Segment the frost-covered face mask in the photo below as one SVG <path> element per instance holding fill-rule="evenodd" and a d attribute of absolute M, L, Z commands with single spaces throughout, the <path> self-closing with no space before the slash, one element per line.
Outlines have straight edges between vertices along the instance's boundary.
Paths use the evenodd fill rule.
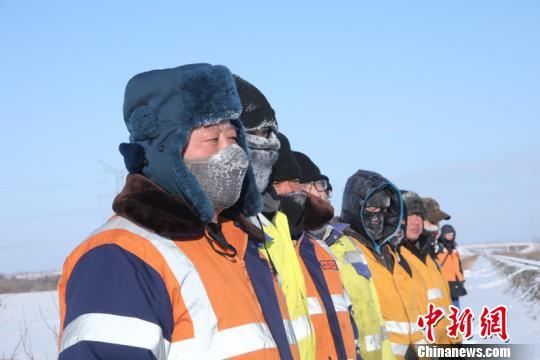
<path fill-rule="evenodd" d="M 225 149 L 207 158 L 202 159 L 190 160 L 184 159 L 185 164 L 195 177 L 214 205 L 215 211 L 220 211 L 229 208 L 237 202 L 240 196 L 244 179 L 249 165 L 248 157 L 244 150 L 237 144 L 232 144 Z"/>
<path fill-rule="evenodd" d="M 382 239 L 385 222 L 385 211 L 390 205 L 390 198 L 385 192 L 381 191 L 376 193 L 370 198 L 368 200 L 365 205 L 365 208 L 377 208 L 381 210 L 377 212 L 373 212 L 365 210 L 363 214 L 364 221 L 364 225 L 367 233 L 373 240 L 378 241 Z"/>
<path fill-rule="evenodd" d="M 272 172 L 272 168 L 278 158 L 278 151 L 280 147 L 280 143 L 274 131 L 271 131 L 268 138 L 248 133 L 247 136 L 248 146 L 250 150 L 250 155 L 254 172 L 257 187 L 260 193 L 263 193 L 267 188 L 270 181 L 270 177 Z"/>

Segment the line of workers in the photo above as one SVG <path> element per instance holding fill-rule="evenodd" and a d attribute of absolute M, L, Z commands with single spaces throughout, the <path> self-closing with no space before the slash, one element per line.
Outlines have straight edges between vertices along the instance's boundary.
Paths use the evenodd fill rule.
<path fill-rule="evenodd" d="M 402 191 L 379 173 L 359 170 L 349 178 L 344 189 L 341 213 L 336 217 L 330 199 L 332 188 L 330 180 L 307 155 L 292 150 L 288 139 L 279 132 L 275 112 L 260 90 L 222 65 L 195 64 L 137 74 L 127 83 L 122 114 L 131 138 L 119 146 L 129 172 L 124 188 L 111 205 L 115 214 L 67 257 L 59 284 L 61 320 L 59 359 L 417 359 L 416 346 L 426 343 L 423 332 L 416 324 L 418 316 L 426 313 L 429 302 L 446 309 L 464 293 L 463 278 L 453 228 L 446 227 L 442 235 L 445 241 L 437 242 L 438 222 L 450 218 L 433 199 L 420 197 L 412 191 Z M 446 335 L 444 318 L 435 327 L 436 344 L 460 343 Z M 456 285 L 452 293 L 448 281 Z"/>

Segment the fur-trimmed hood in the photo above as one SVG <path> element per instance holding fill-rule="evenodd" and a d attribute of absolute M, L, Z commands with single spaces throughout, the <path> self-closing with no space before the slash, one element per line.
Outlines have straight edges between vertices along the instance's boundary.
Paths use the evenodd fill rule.
<path fill-rule="evenodd" d="M 243 125 L 239 119 L 242 108 L 233 76 L 225 66 L 205 64 L 192 64 L 175 68 L 149 71 L 135 76 L 128 82 L 125 92 L 123 112 L 125 122 L 130 133 L 130 144 L 121 145 L 121 152 L 126 158 L 135 154 L 139 157 L 144 156 L 143 161 L 130 159 L 132 163 L 142 164 L 140 171 L 153 182 L 172 194 L 183 198 L 191 207 L 204 223 L 209 223 L 215 215 L 214 206 L 196 179 L 185 165 L 181 155 L 187 144 L 192 130 L 197 127 L 216 124 L 228 119 L 237 131 L 237 142 L 247 154 L 249 152 Z M 244 181 L 241 195 L 234 207 L 247 216 L 256 215 L 262 209 L 262 201 L 256 185 L 251 163 Z"/>

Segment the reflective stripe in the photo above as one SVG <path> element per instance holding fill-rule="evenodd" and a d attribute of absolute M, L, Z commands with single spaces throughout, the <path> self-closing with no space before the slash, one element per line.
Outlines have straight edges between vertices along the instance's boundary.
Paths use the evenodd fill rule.
<path fill-rule="evenodd" d="M 299 342 L 313 334 L 311 325 L 308 316 L 302 316 L 290 321 L 294 330 L 294 333 L 297 340 Z"/>
<path fill-rule="evenodd" d="M 419 327 L 417 323 L 411 323 L 411 333 L 414 333 L 423 331 L 424 330 L 420 327 Z"/>
<path fill-rule="evenodd" d="M 385 320 L 386 329 L 390 332 L 396 333 L 398 334 L 409 335 L 411 329 L 410 324 L 411 323 L 407 322 L 386 321 Z"/>
<path fill-rule="evenodd" d="M 88 313 L 79 316 L 68 324 L 63 332 L 60 352 L 80 342 L 87 341 L 91 341 L 142 348 L 151 351 L 157 359 L 166 359 L 170 343 L 162 338 L 162 331 L 159 325 L 141 319 L 110 314 L 98 313 Z"/>
<path fill-rule="evenodd" d="M 190 260 L 174 242 L 170 240 L 148 231 L 121 217 L 117 217 L 108 223 L 112 226 L 125 229 L 150 241 L 162 255 L 179 283 L 182 298 L 192 320 L 194 331 L 194 336 L 199 341 L 201 354 L 210 348 L 212 339 L 217 330 L 217 319 L 207 294 L 203 283 L 196 268 Z"/>
<path fill-rule="evenodd" d="M 216 332 L 212 340 L 211 348 L 206 349 L 202 354 L 200 349 L 201 343 L 197 339 L 193 338 L 172 343 L 169 354 L 169 359 L 182 359 L 186 358 L 203 359 L 224 359 L 260 350 L 275 348 L 276 346 L 272 338 L 270 331 L 265 323 L 252 323 L 235 327 Z M 257 336 L 253 335 L 261 334 Z"/>
<path fill-rule="evenodd" d="M 240 355 L 249 352 L 277 347 L 266 323 L 252 323 L 218 331 L 217 326 L 217 318 L 207 294 L 203 283 L 197 270 L 191 261 L 173 241 L 148 231 L 124 218 L 115 216 L 97 232 L 115 229 L 124 229 L 144 238 L 151 242 L 164 258 L 180 285 L 180 290 L 182 298 L 193 324 L 194 332 L 194 338 L 175 342 L 171 345 L 171 349 L 179 349 L 184 357 L 187 352 L 191 357 L 202 358 L 214 358 L 217 356 L 208 356 L 208 352 L 225 355 L 216 355 L 221 358 Z M 236 337 L 236 341 L 231 340 Z"/>
<path fill-rule="evenodd" d="M 428 295 L 428 300 L 432 300 L 440 298 L 442 298 L 442 293 L 440 289 L 438 288 L 429 288 L 431 289 L 428 289 L 427 297 Z"/>
<path fill-rule="evenodd" d="M 382 336 L 379 334 L 373 334 L 375 335 L 370 335 L 364 336 L 365 348 L 367 352 L 369 352 L 381 349 L 382 340 Z"/>
<path fill-rule="evenodd" d="M 410 345 L 399 344 L 395 343 L 391 343 L 392 350 L 394 354 L 394 355 L 401 356 L 405 356 L 406 352 L 407 354 L 408 346 Z"/>
<path fill-rule="evenodd" d="M 308 311 L 310 315 L 323 314 L 323 311 L 321 306 L 317 298 L 315 297 L 308 297 L 307 300 L 308 307 Z"/>
<path fill-rule="evenodd" d="M 342 294 L 335 294 L 331 295 L 334 306 L 336 312 L 347 312 L 348 310 L 348 303 L 350 303 L 350 301 L 348 302 L 346 297 Z"/>
<path fill-rule="evenodd" d="M 286 334 L 289 345 L 290 344 L 296 345 L 298 343 L 297 340 L 292 322 L 289 320 L 284 319 L 283 321 Z"/>

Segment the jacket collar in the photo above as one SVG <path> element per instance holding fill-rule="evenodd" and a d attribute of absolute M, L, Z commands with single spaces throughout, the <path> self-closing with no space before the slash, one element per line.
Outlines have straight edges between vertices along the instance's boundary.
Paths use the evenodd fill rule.
<path fill-rule="evenodd" d="M 125 188 L 117 195 L 113 202 L 113 210 L 119 215 L 166 238 L 184 240 L 201 238 L 205 232 L 205 225 L 182 197 L 170 194 L 141 174 L 131 174 L 127 176 Z"/>

